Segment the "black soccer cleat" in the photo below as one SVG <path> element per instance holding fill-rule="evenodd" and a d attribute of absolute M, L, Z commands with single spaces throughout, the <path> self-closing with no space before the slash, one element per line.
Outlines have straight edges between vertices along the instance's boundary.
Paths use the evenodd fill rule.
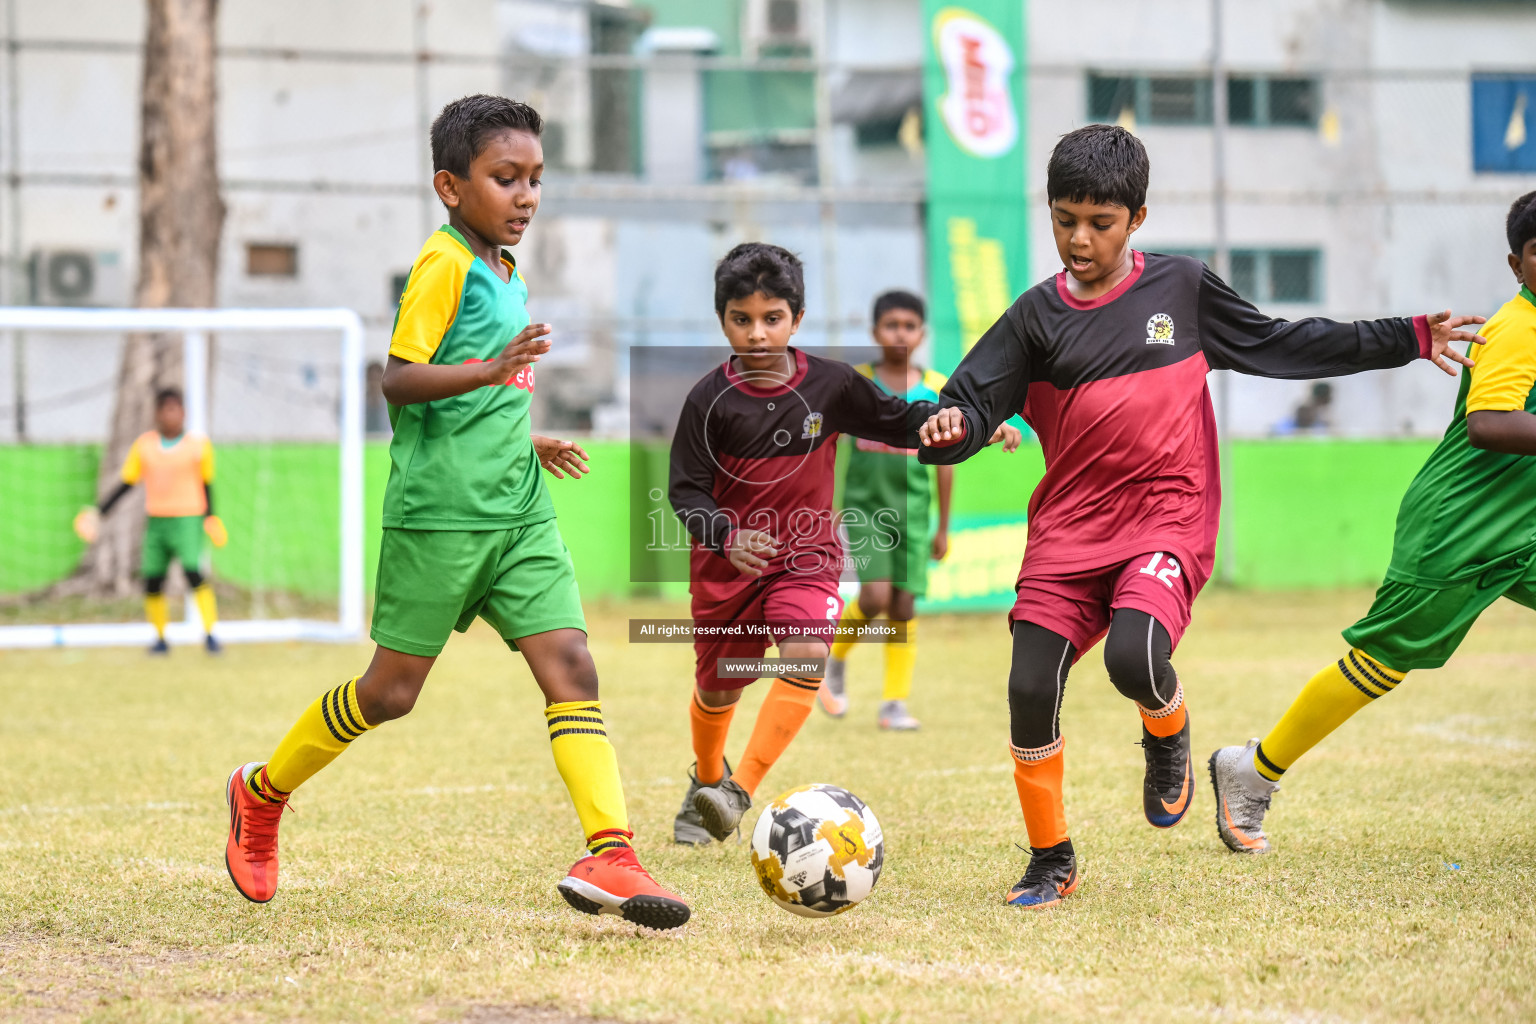
<path fill-rule="evenodd" d="M 1183 820 L 1190 807 L 1194 790 L 1194 775 L 1190 749 L 1190 720 L 1186 709 L 1185 724 L 1179 732 L 1167 737 L 1155 737 L 1143 726 L 1143 737 L 1141 741 L 1145 756 L 1144 795 L 1144 812 L 1149 823 L 1158 828 L 1171 828 Z"/>
<path fill-rule="evenodd" d="M 1008 905 L 1028 909 L 1052 906 L 1060 902 L 1063 897 L 1075 891 L 1079 880 L 1074 851 L 1070 839 L 1050 848 L 1030 848 L 1031 858 L 1023 877 L 1009 892 L 1005 898 Z"/>

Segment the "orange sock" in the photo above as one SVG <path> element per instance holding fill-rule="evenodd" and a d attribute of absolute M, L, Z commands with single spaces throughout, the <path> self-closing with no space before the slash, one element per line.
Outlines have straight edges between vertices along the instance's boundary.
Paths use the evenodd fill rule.
<path fill-rule="evenodd" d="M 777 679 L 761 707 L 750 738 L 739 765 L 732 778 L 750 794 L 754 794 L 766 774 L 787 748 L 810 714 L 820 685 L 820 679 L 800 676 Z"/>
<path fill-rule="evenodd" d="M 1041 849 L 1055 846 L 1069 839 L 1065 816 L 1062 792 L 1064 772 L 1064 742 L 1059 738 L 1045 747 L 1023 749 L 1009 745 L 1014 761 L 1014 777 L 1031 848 Z"/>
<path fill-rule="evenodd" d="M 1160 738 L 1174 735 L 1184 728 L 1187 718 L 1182 683 L 1178 682 L 1174 696 L 1162 708 L 1152 711 L 1137 703 L 1137 707 L 1145 727 L 1150 734 Z"/>
<path fill-rule="evenodd" d="M 724 776 L 724 749 L 735 708 L 734 704 L 716 708 L 707 707 L 701 701 L 696 689 L 690 708 L 690 717 L 693 749 L 696 757 L 696 772 L 698 780 L 705 785 L 712 785 L 721 781 Z"/>

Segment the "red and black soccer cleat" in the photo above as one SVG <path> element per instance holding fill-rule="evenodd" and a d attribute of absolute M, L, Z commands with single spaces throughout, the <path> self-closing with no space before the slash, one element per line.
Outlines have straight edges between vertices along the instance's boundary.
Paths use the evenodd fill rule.
<path fill-rule="evenodd" d="M 262 903 L 270 901 L 276 893 L 278 878 L 278 825 L 288 801 L 268 802 L 254 795 L 244 782 L 247 765 L 233 771 L 227 782 L 226 794 L 230 815 L 230 828 L 226 846 L 226 868 L 237 891 L 251 902 Z"/>
<path fill-rule="evenodd" d="M 691 915 L 690 908 L 680 897 L 658 885 L 641 865 L 631 847 L 623 846 L 578 860 L 558 886 L 560 894 L 575 909 L 591 915 L 610 914 L 639 925 L 660 930 L 677 928 L 686 923 Z"/>

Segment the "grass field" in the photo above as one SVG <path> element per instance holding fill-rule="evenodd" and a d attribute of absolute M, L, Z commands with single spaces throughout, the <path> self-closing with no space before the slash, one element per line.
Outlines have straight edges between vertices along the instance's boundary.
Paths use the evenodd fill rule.
<path fill-rule="evenodd" d="M 371 734 L 299 793 L 283 827 L 283 889 L 263 908 L 237 897 L 223 872 L 223 779 L 237 762 L 264 757 L 297 712 L 316 695 L 360 669 L 366 648 L 236 647 L 216 662 L 184 649 L 162 664 L 128 651 L 0 652 L 0 1020 L 567 1021 L 577 1013 L 624 1020 L 751 1022 L 1202 1020 L 1532 1020 L 1536 1010 L 1536 618 L 1505 602 L 1485 616 L 1450 669 L 1414 675 L 1291 772 L 1269 818 L 1277 854 L 1239 860 L 1218 843 L 1205 777 L 1189 820 L 1164 834 L 1142 820 L 1137 720 L 1091 656 L 1072 677 L 1065 704 L 1067 804 L 1085 880 L 1055 912 L 1013 912 L 1000 897 L 1022 871 L 1024 836 L 1005 755 L 1007 639 L 999 616 L 931 620 L 925 627 L 914 708 L 926 725 L 919 735 L 881 736 L 874 727 L 880 652 L 859 651 L 849 672 L 856 708 L 842 724 L 815 716 L 764 789 L 833 780 L 867 798 L 888 837 L 886 872 L 868 903 L 837 919 L 805 922 L 774 908 L 755 886 L 743 844 L 691 851 L 669 845 L 689 756 L 685 713 L 692 652 L 681 646 L 626 644 L 627 617 L 681 612 L 658 606 L 592 607 L 593 642 L 642 856 L 658 877 L 693 900 L 695 919 L 681 934 L 660 937 L 570 912 L 553 888 L 579 850 L 575 818 L 552 766 L 538 695 L 524 668 L 483 628 L 452 642 L 413 715 Z M 1262 596 L 1207 593 L 1176 662 L 1190 694 L 1197 755 L 1261 732 L 1315 669 L 1341 652 L 1337 631 L 1367 605 L 1364 593 Z M 748 720 L 738 719 L 731 755 L 745 742 Z"/>

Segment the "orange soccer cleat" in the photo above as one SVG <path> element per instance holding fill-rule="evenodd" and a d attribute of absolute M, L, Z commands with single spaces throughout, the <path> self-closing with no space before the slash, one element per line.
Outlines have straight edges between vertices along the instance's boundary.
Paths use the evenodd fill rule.
<path fill-rule="evenodd" d="M 658 885 L 640 864 L 633 849 L 626 845 L 583 858 L 575 863 L 558 886 L 559 892 L 573 908 L 592 915 L 609 914 L 618 915 L 635 924 L 662 930 L 680 927 L 691 917 L 690 908 L 680 897 Z"/>
<path fill-rule="evenodd" d="M 239 893 L 252 902 L 263 903 L 270 901 L 276 893 L 278 876 L 278 825 L 288 801 L 268 802 L 254 795 L 245 784 L 246 765 L 236 769 L 229 778 L 225 792 L 230 813 L 230 829 L 226 846 L 226 867 L 233 883 Z"/>

